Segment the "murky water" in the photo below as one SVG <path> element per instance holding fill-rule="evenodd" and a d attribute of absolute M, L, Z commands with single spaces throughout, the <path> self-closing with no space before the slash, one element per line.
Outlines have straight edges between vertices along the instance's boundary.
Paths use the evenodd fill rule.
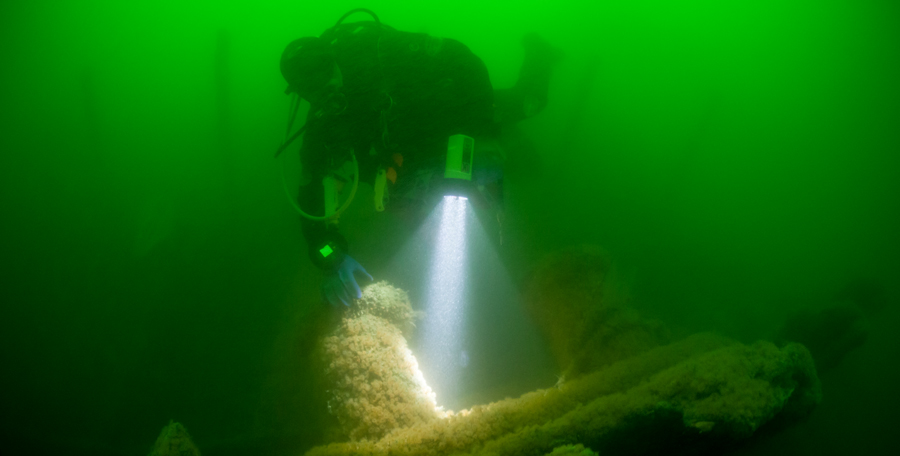
<path fill-rule="evenodd" d="M 471 264 L 464 277 L 469 308 L 447 362 L 456 372 L 451 409 L 513 396 L 558 382 L 559 371 L 517 296 L 534 265 L 546 254 L 586 243 L 607 250 L 630 288 L 633 309 L 665 323 L 676 336 L 710 329 L 745 342 L 774 337 L 793 313 L 834 308 L 846 286 L 861 280 L 884 292 L 862 308 L 859 326 L 869 337 L 822 376 L 824 400 L 807 421 L 738 451 L 742 454 L 887 454 L 897 406 L 897 278 L 900 271 L 900 179 L 898 6 L 875 0 L 643 1 L 624 4 L 572 2 L 375 2 L 365 5 L 396 29 L 458 39 L 484 60 L 496 89 L 514 85 L 523 56 L 519 39 L 534 30 L 566 53 L 552 77 L 549 106 L 522 124 L 505 172 L 506 215 L 501 224 L 485 216 L 465 231 Z M 204 454 L 297 454 L 325 440 L 328 413 L 310 353 L 330 316 L 319 300 L 319 273 L 309 264 L 297 217 L 282 192 L 282 172 L 292 186 L 298 178 L 296 153 L 272 160 L 283 136 L 288 104 L 277 62 L 286 43 L 300 36 L 319 34 L 356 3 L 36 1 L 0 5 L 0 126 L 0 286 L 3 383 L 0 452 L 7 454 L 145 454 L 170 418 L 183 422 Z M 343 222 L 357 259 L 374 275 L 409 290 L 415 308 L 426 309 L 432 252 L 425 241 L 431 234 L 360 204 L 350 208 Z M 432 340 L 421 334 L 409 342 L 424 353 Z M 360 188 L 360 201 L 371 201 L 371 188 Z M 420 359 L 427 380 L 430 360 Z"/>

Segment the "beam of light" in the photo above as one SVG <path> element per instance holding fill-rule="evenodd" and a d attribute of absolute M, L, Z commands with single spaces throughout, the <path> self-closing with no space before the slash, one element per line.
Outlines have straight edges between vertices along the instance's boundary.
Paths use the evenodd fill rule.
<path fill-rule="evenodd" d="M 459 396 L 462 372 L 468 359 L 464 344 L 466 289 L 466 221 L 468 208 L 466 198 L 445 197 L 436 209 L 440 214 L 436 243 L 428 275 L 428 289 L 425 306 L 426 317 L 422 324 L 423 338 L 423 358 L 428 360 L 429 369 L 426 373 L 440 403 L 448 403 Z"/>
<path fill-rule="evenodd" d="M 424 310 L 425 314 L 409 342 L 425 380 L 435 393 L 436 403 L 449 409 L 459 410 L 552 385 L 556 380 L 556 368 L 537 329 L 524 313 L 517 289 L 496 250 L 496 245 L 467 200 L 447 198 L 436 206 L 392 259 L 384 274 L 387 280 L 409 291 L 415 310 Z"/>

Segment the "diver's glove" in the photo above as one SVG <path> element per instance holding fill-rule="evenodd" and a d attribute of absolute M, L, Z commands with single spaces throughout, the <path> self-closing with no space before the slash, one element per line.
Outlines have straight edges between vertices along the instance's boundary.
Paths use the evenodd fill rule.
<path fill-rule="evenodd" d="M 360 272 L 366 275 L 371 280 L 375 280 L 358 262 L 348 255 L 345 255 L 343 260 L 336 270 L 327 277 L 323 282 L 321 287 L 323 296 L 332 306 L 336 307 L 340 304 L 349 307 L 351 298 L 358 299 L 362 297 L 361 289 L 356 280 L 355 273 Z"/>

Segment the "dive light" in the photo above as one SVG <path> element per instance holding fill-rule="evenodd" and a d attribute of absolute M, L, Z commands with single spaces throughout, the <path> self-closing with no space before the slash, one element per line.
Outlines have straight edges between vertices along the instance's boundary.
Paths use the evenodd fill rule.
<path fill-rule="evenodd" d="M 474 139 L 468 136 L 460 134 L 456 134 L 449 137 L 444 177 L 446 178 L 442 184 L 442 193 L 444 197 L 457 197 L 465 199 L 471 194 L 473 186 L 472 182 L 472 177 L 474 153 Z"/>
<path fill-rule="evenodd" d="M 472 178 L 472 168 L 474 149 L 474 139 L 466 135 L 458 134 L 450 136 L 448 143 L 446 166 L 444 176 L 446 178 L 462 179 L 470 182 Z"/>

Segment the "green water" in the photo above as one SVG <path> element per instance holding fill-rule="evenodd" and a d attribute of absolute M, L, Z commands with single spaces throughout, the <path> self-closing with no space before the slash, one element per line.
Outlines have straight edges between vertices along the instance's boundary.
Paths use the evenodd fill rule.
<path fill-rule="evenodd" d="M 319 34 L 348 9 L 365 5 L 396 29 L 454 38 L 468 45 L 487 65 L 495 88 L 514 85 L 523 54 L 518 39 L 535 30 L 567 53 L 553 77 L 548 108 L 520 126 L 536 148 L 537 158 L 507 173 L 507 248 L 515 250 L 514 277 L 548 252 L 583 243 L 603 245 L 629 279 L 637 308 L 684 333 L 713 329 L 745 341 L 769 336 L 797 309 L 823 310 L 843 284 L 861 277 L 884 284 L 890 305 L 865 321 L 870 339 L 822 377 L 825 401 L 805 423 L 741 451 L 745 454 L 888 454 L 899 407 L 897 276 L 900 272 L 900 64 L 899 9 L 895 2 L 868 0 L 795 0 L 583 2 L 320 2 L 85 2 L 41 0 L 0 5 L 0 224 L 0 324 L 2 377 L 0 454 L 146 454 L 163 425 L 173 418 L 185 424 L 205 454 L 296 454 L 321 440 L 322 424 L 302 352 L 304 324 L 318 308 L 318 274 L 309 263 L 297 218 L 281 192 L 281 164 L 271 157 L 283 137 L 288 105 L 277 63 L 284 45 L 299 36 Z"/>

